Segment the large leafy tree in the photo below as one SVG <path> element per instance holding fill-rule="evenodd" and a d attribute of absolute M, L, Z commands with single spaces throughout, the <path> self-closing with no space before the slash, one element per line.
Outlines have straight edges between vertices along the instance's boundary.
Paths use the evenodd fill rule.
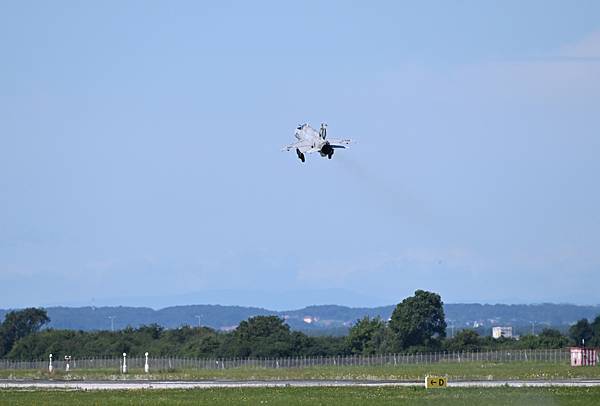
<path fill-rule="evenodd" d="M 235 355 L 244 357 L 248 356 L 259 357 L 275 357 L 292 355 L 294 346 L 293 339 L 289 326 L 283 322 L 281 318 L 274 316 L 256 316 L 240 323 L 233 335 L 233 351 Z"/>
<path fill-rule="evenodd" d="M 403 350 L 413 347 L 418 347 L 435 348 L 439 346 L 442 338 L 446 337 L 446 326 L 443 305 L 440 295 L 435 293 L 422 290 L 417 290 L 414 295 L 405 299 L 397 305 L 392 315 L 389 326 L 395 335 L 397 346 L 399 350 Z"/>
<path fill-rule="evenodd" d="M 0 326 L 0 356 L 3 356 L 9 352 L 17 341 L 27 336 L 40 330 L 42 326 L 50 321 L 45 310 L 40 308 L 27 308 L 22 310 L 12 311 L 6 314 L 4 322 Z"/>
<path fill-rule="evenodd" d="M 587 319 L 582 319 L 570 327 L 569 332 L 570 337 L 574 340 L 576 345 L 582 345 L 584 342 L 586 346 L 587 345 L 591 344 L 590 341 L 593 336 L 593 331 L 591 326 Z"/>
<path fill-rule="evenodd" d="M 538 335 L 539 345 L 540 348 L 561 348 L 566 347 L 569 343 L 568 338 L 562 334 L 559 330 L 548 328 L 546 328 Z"/>
<path fill-rule="evenodd" d="M 591 324 L 590 326 L 592 330 L 592 338 L 590 342 L 590 345 L 596 347 L 600 347 L 600 315 L 598 315 Z"/>
<path fill-rule="evenodd" d="M 390 343 L 388 330 L 384 322 L 378 317 L 370 319 L 367 315 L 365 317 L 357 321 L 350 330 L 346 339 L 348 347 L 351 353 L 358 354 L 367 355 L 386 352 L 387 347 Z"/>

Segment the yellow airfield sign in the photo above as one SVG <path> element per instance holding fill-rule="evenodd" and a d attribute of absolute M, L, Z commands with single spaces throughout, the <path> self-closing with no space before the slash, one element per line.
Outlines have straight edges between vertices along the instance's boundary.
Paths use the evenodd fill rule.
<path fill-rule="evenodd" d="M 437 376 L 426 376 L 425 381 L 425 387 L 428 388 L 443 388 L 447 387 L 447 377 Z"/>

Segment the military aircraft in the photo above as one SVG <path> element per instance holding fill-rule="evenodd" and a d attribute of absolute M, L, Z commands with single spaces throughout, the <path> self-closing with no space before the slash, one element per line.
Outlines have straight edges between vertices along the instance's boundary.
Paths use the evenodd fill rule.
<path fill-rule="evenodd" d="M 283 148 L 284 151 L 289 151 L 295 149 L 299 159 L 303 162 L 305 162 L 305 154 L 319 152 L 322 157 L 327 156 L 330 160 L 332 157 L 335 149 L 343 148 L 347 148 L 352 141 L 348 139 L 327 139 L 327 124 L 322 123 L 319 131 L 317 131 L 308 124 L 299 125 L 296 129 L 294 135 L 298 141 Z"/>

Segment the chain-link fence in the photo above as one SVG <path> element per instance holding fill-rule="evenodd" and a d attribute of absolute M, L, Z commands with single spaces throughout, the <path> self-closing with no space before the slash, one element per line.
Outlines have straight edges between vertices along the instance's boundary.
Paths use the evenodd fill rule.
<path fill-rule="evenodd" d="M 454 363 L 469 362 L 541 362 L 568 363 L 570 359 L 569 349 L 540 349 L 538 350 L 511 350 L 476 352 L 440 352 L 409 354 L 394 354 L 363 356 L 358 355 L 346 356 L 291 357 L 281 358 L 235 358 L 217 359 L 195 358 L 163 357 L 148 357 L 148 365 L 154 371 L 206 369 L 257 368 L 269 369 L 276 368 L 303 368 L 325 366 L 394 366 L 412 364 Z M 69 362 L 69 369 L 98 369 L 122 371 L 123 357 L 107 358 L 73 358 Z M 27 361 L 20 361 L 0 360 L 0 369 L 5 370 L 29 369 L 40 370 L 48 370 L 49 360 Z M 126 361 L 128 369 L 143 369 L 145 364 L 145 357 L 127 357 Z M 54 370 L 66 370 L 66 360 L 59 359 L 52 362 Z"/>

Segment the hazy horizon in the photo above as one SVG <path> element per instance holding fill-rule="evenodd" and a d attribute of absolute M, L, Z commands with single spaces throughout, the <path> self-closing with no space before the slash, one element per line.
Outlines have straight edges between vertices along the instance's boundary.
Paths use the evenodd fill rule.
<path fill-rule="evenodd" d="M 279 312 L 290 311 L 312 307 L 327 306 L 337 306 L 351 308 L 378 308 L 383 307 L 396 306 L 400 301 L 393 303 L 385 303 L 377 305 L 357 305 L 329 302 L 314 303 L 302 305 L 300 304 L 284 307 L 276 305 L 271 306 L 258 304 L 256 305 L 246 302 L 234 300 L 230 302 L 221 303 L 215 302 L 188 302 L 178 301 L 175 297 L 153 298 L 158 300 L 154 305 L 147 302 L 145 298 L 133 298 L 126 298 L 123 302 L 115 301 L 111 298 L 98 302 L 92 302 L 50 303 L 36 306 L 44 308 L 113 308 L 117 307 L 136 308 L 144 308 L 151 309 L 156 311 L 172 307 L 203 306 L 213 306 L 251 308 L 258 308 L 266 310 Z M 600 303 L 588 303 L 580 304 L 565 302 L 533 302 L 527 303 L 471 302 L 466 301 L 464 302 L 444 302 L 444 305 L 472 305 L 493 306 L 497 305 L 514 306 L 535 306 L 548 305 L 590 307 L 600 307 Z M 1 310 L 8 310 L 25 308 L 29 306 L 11 306 L 7 307 L 0 307 Z M 184 297 L 192 296 L 194 294 L 188 294 Z"/>
<path fill-rule="evenodd" d="M 283 308 L 312 300 L 364 306 L 396 303 L 420 289 L 438 292 L 445 302 L 558 303 L 597 303 L 600 280 L 600 159 L 600 3 L 595 1 L 413 2 L 348 3 L 344 2 L 109 2 L 5 2 L 0 5 L 0 49 L 3 59 L 0 96 L 0 308 L 126 300 L 166 301 L 201 296 L 228 301 L 254 301 Z M 293 141 L 293 129 L 304 121 L 314 126 L 327 121 L 329 137 L 353 138 L 357 143 L 328 160 L 311 154 L 305 163 L 279 149 Z"/>
<path fill-rule="evenodd" d="M 372 298 L 357 297 L 351 292 L 342 290 L 300 291 L 283 292 L 267 300 L 263 299 L 267 292 L 253 292 L 218 290 L 213 290 L 208 295 L 197 293 L 188 293 L 180 295 L 165 296 L 135 297 L 137 296 L 95 299 L 87 301 L 55 302 L 41 303 L 34 306 L 43 307 L 132 307 L 149 308 L 155 310 L 179 306 L 234 306 L 259 308 L 276 311 L 283 311 L 299 309 L 314 306 L 325 306 L 330 305 L 354 308 L 369 308 L 395 306 L 405 298 L 400 298 L 397 302 L 360 301 Z M 517 305 L 545 305 L 543 304 L 586 306 L 600 306 L 600 303 L 540 302 L 495 302 L 473 301 L 450 302 L 444 301 L 444 304 Z M 338 298 L 338 301 L 317 300 L 312 302 L 304 300 L 307 297 L 322 298 L 331 293 Z M 0 307 L 6 309 L 12 309 L 28 307 L 31 305 Z M 281 306 L 281 303 L 290 303 L 286 306 Z M 194 298 L 207 298 L 209 299 L 194 299 Z M 229 297 L 224 301 L 222 297 Z"/>

